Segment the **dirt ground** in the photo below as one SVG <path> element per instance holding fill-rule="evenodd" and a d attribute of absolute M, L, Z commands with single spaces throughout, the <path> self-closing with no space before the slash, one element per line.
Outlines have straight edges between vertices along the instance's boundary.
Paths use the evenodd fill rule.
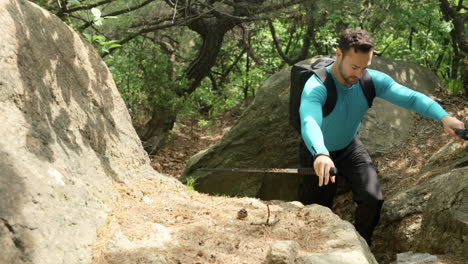
<path fill-rule="evenodd" d="M 407 139 L 393 151 L 381 157 L 375 158 L 374 161 L 380 175 L 395 175 L 396 179 L 391 180 L 391 184 L 383 184 L 383 192 L 388 199 L 400 190 L 407 189 L 426 179 L 411 177 L 417 174 L 420 170 L 433 155 L 445 145 L 451 141 L 459 139 L 449 135 L 443 129 L 442 125 L 437 121 L 431 120 L 415 114 L 416 117 Z M 468 128 L 468 98 L 457 95 L 450 95 L 443 91 L 439 90 L 432 98 L 440 104 L 447 112 L 465 123 L 465 127 Z"/>
<path fill-rule="evenodd" d="M 183 187 L 171 187 L 155 180 L 144 180 L 134 186 L 115 185 L 121 194 L 105 228 L 99 234 L 99 243 L 95 253 L 94 264 L 141 263 L 142 257 L 151 254 L 164 255 L 168 259 L 181 264 L 222 263 L 261 263 L 265 258 L 268 244 L 275 240 L 295 240 L 300 244 L 301 250 L 309 252 L 320 252 L 321 241 L 328 238 L 326 234 L 320 232 L 320 228 L 323 224 L 320 219 L 298 213 L 286 212 L 272 202 L 266 202 L 251 198 L 232 198 L 204 195 Z M 413 177 L 433 154 L 453 138 L 442 132 L 442 128 L 437 122 L 418 117 L 407 140 L 390 154 L 376 158 L 375 162 L 380 174 L 393 174 L 396 178 L 389 184 L 384 186 L 384 192 L 388 198 L 399 190 L 415 185 L 419 180 Z M 240 113 L 236 111 L 220 116 L 214 127 L 202 129 L 188 121 L 182 121 L 173 132 L 169 143 L 158 153 L 151 157 L 152 166 L 159 172 L 177 178 L 181 175 L 187 161 L 193 155 L 218 141 L 234 125 Z M 155 222 L 171 229 L 172 239 L 182 242 L 176 247 L 166 247 L 166 251 L 162 252 L 154 245 L 140 246 L 141 249 L 123 254 L 109 252 L 106 246 L 111 239 L 110 235 L 117 227 L 129 240 L 144 241 L 149 229 L 154 228 Z M 440 90 L 433 98 L 443 105 L 448 112 L 462 120 L 468 116 L 468 100 L 459 96 L 449 95 Z M 238 212 L 243 208 L 249 213 L 246 219 L 239 219 Z M 457 263 L 457 261 L 446 260 L 438 263 Z M 337 203 L 346 204 L 346 197 Z M 297 228 L 291 229 L 287 226 L 294 224 Z M 307 231 L 309 236 L 302 235 Z M 187 204 L 187 199 L 193 202 Z"/>
<path fill-rule="evenodd" d="M 210 263 L 235 263 L 244 264 L 262 263 L 266 256 L 269 244 L 278 240 L 293 240 L 299 243 L 301 252 L 320 252 L 327 248 L 321 243 L 329 239 L 329 235 L 320 229 L 326 224 L 322 218 L 299 210 L 283 210 L 279 203 L 271 202 L 265 202 L 251 198 L 231 198 L 211 196 L 188 190 L 184 187 L 171 187 L 156 180 L 144 180 L 130 188 L 119 185 L 115 186 L 122 194 L 117 206 L 113 211 L 106 229 L 101 231 L 99 240 L 102 244 L 96 249 L 94 264 L 103 264 L 148 263 L 142 260 L 150 259 L 151 254 L 163 255 L 166 263 L 195 264 Z M 125 252 L 115 253 L 105 247 L 114 239 L 109 235 L 119 230 L 132 241 L 140 241 L 138 245 Z M 155 229 L 155 224 L 164 226 L 171 241 L 177 241 L 177 245 L 167 241 L 162 248 L 156 241 L 161 241 L 161 237 L 156 238 L 148 237 L 148 233 Z M 248 212 L 244 219 L 239 211 Z M 158 235 L 166 233 L 159 229 Z M 305 231 L 308 235 L 304 236 Z"/>

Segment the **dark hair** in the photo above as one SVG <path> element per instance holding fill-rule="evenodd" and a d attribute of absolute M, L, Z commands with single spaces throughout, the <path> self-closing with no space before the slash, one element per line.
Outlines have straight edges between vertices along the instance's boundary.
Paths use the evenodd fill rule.
<path fill-rule="evenodd" d="M 374 48 L 374 42 L 372 38 L 369 33 L 365 30 L 361 29 L 345 29 L 339 39 L 338 46 L 342 51 L 345 55 L 350 48 L 354 48 L 355 52 L 361 51 L 362 52 L 368 52 Z"/>

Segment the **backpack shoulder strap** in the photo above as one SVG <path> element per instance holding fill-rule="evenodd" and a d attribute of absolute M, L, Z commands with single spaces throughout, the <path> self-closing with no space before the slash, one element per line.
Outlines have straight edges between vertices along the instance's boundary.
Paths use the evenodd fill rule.
<path fill-rule="evenodd" d="M 373 100 L 376 96 L 375 87 L 370 75 L 368 71 L 366 70 L 365 70 L 360 80 L 361 87 L 368 103 L 369 108 L 371 108 L 373 103 Z"/>
<path fill-rule="evenodd" d="M 312 74 L 314 74 L 310 64 L 296 64 L 291 67 L 290 86 L 289 109 L 289 121 L 290 125 L 294 128 L 300 133 L 301 129 L 300 116 L 299 112 L 300 108 L 300 104 L 302 92 L 305 84 Z"/>
<path fill-rule="evenodd" d="M 328 71 L 326 67 L 324 67 L 319 69 L 314 71 L 314 72 L 324 84 L 327 90 L 327 96 L 326 101 L 322 109 L 323 114 L 322 112 L 323 117 L 325 117 L 329 115 L 333 110 L 336 104 L 337 100 L 337 93 L 335 84 L 334 80 L 332 76 Z"/>

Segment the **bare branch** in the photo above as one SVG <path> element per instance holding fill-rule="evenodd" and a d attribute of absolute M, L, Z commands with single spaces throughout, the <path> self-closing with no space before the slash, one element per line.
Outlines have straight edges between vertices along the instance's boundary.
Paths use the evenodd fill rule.
<path fill-rule="evenodd" d="M 103 15 L 103 17 L 110 16 L 117 16 L 122 14 L 131 12 L 139 9 L 155 1 L 156 0 L 148 0 L 146 1 L 141 3 L 137 5 L 127 8 L 117 11 L 113 12 Z"/>
<path fill-rule="evenodd" d="M 307 0 L 292 0 L 290 1 L 285 3 L 284 1 L 280 4 L 274 4 L 267 6 L 257 5 L 253 5 L 250 3 L 240 2 L 224 1 L 223 3 L 239 9 L 244 9 L 248 11 L 246 15 L 255 15 L 259 14 L 272 12 L 280 10 L 297 4 L 305 2 Z"/>
<path fill-rule="evenodd" d="M 117 11 L 112 12 L 107 14 L 102 15 L 103 18 L 111 16 L 115 16 L 131 12 L 139 9 L 149 4 L 150 3 L 156 1 L 154 0 L 148 0 L 144 2 L 134 6 Z M 77 29 L 80 31 L 82 31 L 89 27 L 93 22 L 94 21 L 88 21 L 88 22 L 84 24 Z"/>
<path fill-rule="evenodd" d="M 320 47 L 317 42 L 316 44 L 314 32 L 315 21 L 313 15 L 317 8 L 316 3 L 312 0 L 307 0 L 306 7 L 306 21 L 307 19 L 306 32 L 304 38 L 303 45 L 300 52 L 296 57 L 292 58 L 285 54 L 282 49 L 273 24 L 271 20 L 268 20 L 269 27 L 274 41 L 274 44 L 278 52 L 282 59 L 290 65 L 294 64 L 298 62 L 307 58 L 309 49 L 313 41 L 318 52 Z"/>
<path fill-rule="evenodd" d="M 225 79 L 226 79 L 229 74 L 234 68 L 238 63 L 242 57 L 245 53 L 247 51 L 243 50 L 242 50 L 240 54 L 238 55 L 234 61 L 222 75 L 220 79 L 220 82 L 223 83 Z"/>
<path fill-rule="evenodd" d="M 154 32 L 159 30 L 177 26 L 183 26 L 188 22 L 198 19 L 199 19 L 198 15 L 187 20 L 174 23 L 168 23 L 166 24 L 143 28 L 137 31 L 130 34 L 125 38 L 117 42 L 118 44 L 122 45 L 143 34 Z M 108 55 L 113 52 L 116 48 L 111 48 L 108 53 L 105 54 L 101 57 L 104 57 Z"/>
<path fill-rule="evenodd" d="M 240 41 L 241 45 L 246 51 L 249 56 L 259 65 L 263 65 L 265 64 L 261 57 L 258 56 L 252 48 L 250 44 L 250 40 L 249 33 L 250 33 L 243 25 L 240 26 L 243 32 L 242 40 Z"/>
<path fill-rule="evenodd" d="M 78 11 L 84 10 L 88 10 L 93 8 L 99 6 L 116 1 L 114 0 L 105 0 L 92 4 L 84 6 L 80 6 L 73 8 L 67 9 L 66 11 L 68 14 L 71 13 Z"/>
<path fill-rule="evenodd" d="M 284 53 L 281 47 L 280 41 L 277 36 L 275 28 L 271 19 L 270 20 L 269 18 L 268 23 L 273 40 L 275 47 L 277 51 L 281 58 L 285 61 L 290 65 L 292 64 L 292 60 Z"/>

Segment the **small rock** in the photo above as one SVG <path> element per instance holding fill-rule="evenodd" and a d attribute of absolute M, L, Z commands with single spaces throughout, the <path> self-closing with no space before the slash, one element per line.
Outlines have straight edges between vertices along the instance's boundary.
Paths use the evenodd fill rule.
<path fill-rule="evenodd" d="M 154 201 L 152 199 L 145 195 L 143 198 L 143 202 L 145 202 L 146 204 L 150 204 Z"/>
<path fill-rule="evenodd" d="M 266 264 L 291 264 L 295 263 L 295 260 L 298 254 L 299 248 L 299 244 L 295 241 L 277 241 L 270 245 L 270 248 L 267 254 L 266 260 Z"/>
<path fill-rule="evenodd" d="M 426 253 L 414 253 L 410 251 L 411 252 L 408 252 L 397 254 L 397 264 L 417 264 L 433 262 L 438 261 L 438 259 L 436 256 Z"/>
<path fill-rule="evenodd" d="M 288 203 L 290 203 L 290 204 L 295 206 L 299 208 L 303 208 L 304 206 L 305 205 L 298 201 L 293 201 Z"/>
<path fill-rule="evenodd" d="M 247 210 L 244 208 L 240 210 L 239 210 L 237 214 L 237 219 L 243 219 L 247 218 L 248 214 Z"/>

